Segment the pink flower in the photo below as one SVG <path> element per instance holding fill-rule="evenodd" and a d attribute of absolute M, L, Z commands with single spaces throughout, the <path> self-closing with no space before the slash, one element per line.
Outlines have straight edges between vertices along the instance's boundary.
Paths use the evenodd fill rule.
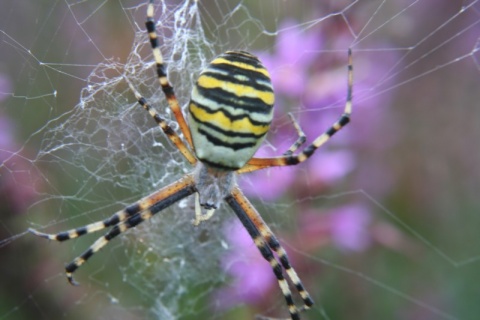
<path fill-rule="evenodd" d="M 275 91 L 291 97 L 298 97 L 304 92 L 307 82 L 312 62 L 317 58 L 315 53 L 322 47 L 321 34 L 312 32 L 307 34 L 300 29 L 298 24 L 293 21 L 289 20 L 282 23 L 279 29 L 282 30 L 277 39 L 275 54 L 269 55 L 259 54 L 261 60 L 269 71 L 271 75 L 273 84 Z"/>
<path fill-rule="evenodd" d="M 344 250 L 361 252 L 367 249 L 371 242 L 369 227 L 372 222 L 372 218 L 369 211 L 365 208 L 361 206 L 352 205 L 338 208 L 335 209 L 330 218 L 330 225 L 331 239 L 336 246 Z"/>
<path fill-rule="evenodd" d="M 33 186 L 35 185 L 34 180 L 38 178 L 37 175 L 31 172 L 31 165 L 25 157 L 18 152 L 20 148 L 17 144 L 14 138 L 14 124 L 8 117 L 0 115 L 0 201 L 3 205 L 3 209 L 10 214 L 20 213 L 24 212 L 34 198 L 36 194 Z M 0 74 L 0 102 L 8 97 L 12 89 L 10 81 L 5 75 Z"/>

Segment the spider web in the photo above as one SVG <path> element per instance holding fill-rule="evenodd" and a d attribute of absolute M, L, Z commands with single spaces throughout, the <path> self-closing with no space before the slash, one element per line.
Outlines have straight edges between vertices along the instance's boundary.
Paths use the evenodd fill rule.
<path fill-rule="evenodd" d="M 480 3 L 474 0 L 326 1 L 160 1 L 156 4 L 157 29 L 172 84 L 182 107 L 188 102 L 191 86 L 200 70 L 217 54 L 230 49 L 251 51 L 259 55 L 271 73 L 277 95 L 274 125 L 258 155 L 281 155 L 296 138 L 288 111 L 298 120 L 310 141 L 328 127 L 341 113 L 345 101 L 347 48 L 354 49 L 354 110 L 352 122 L 307 162 L 294 168 L 277 168 L 241 177 L 240 184 L 282 242 L 316 304 L 302 319 L 477 319 L 480 314 L 477 283 L 480 254 L 479 219 L 480 155 L 476 147 L 479 138 L 480 28 Z M 0 250 L 1 262 L 0 319 L 58 318 L 81 319 L 252 319 L 256 313 L 285 318 L 287 311 L 271 270 L 234 220 L 230 211 L 221 208 L 212 219 L 194 228 L 192 200 L 183 201 L 114 240 L 75 273 L 82 286 L 73 288 L 66 283 L 62 265 L 84 251 L 102 232 L 63 243 L 48 243 L 25 232 L 30 227 L 53 233 L 100 220 L 192 170 L 143 109 L 136 104 L 125 78 L 168 119 L 173 120 L 155 77 L 153 59 L 144 27 L 146 8 L 144 1 L 56 1 L 48 7 L 25 1 L 3 1 L 0 12 Z"/>

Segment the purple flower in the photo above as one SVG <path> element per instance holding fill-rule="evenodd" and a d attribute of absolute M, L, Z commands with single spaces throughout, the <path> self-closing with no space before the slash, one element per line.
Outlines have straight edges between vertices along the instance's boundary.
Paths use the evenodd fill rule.
<path fill-rule="evenodd" d="M 30 172 L 30 164 L 23 155 L 17 154 L 19 147 L 15 141 L 14 136 L 14 124 L 7 116 L 0 115 L 0 201 L 4 204 L 4 208 L 9 214 L 20 213 L 26 209 L 35 196 L 32 179 L 36 179 L 36 175 Z M 11 83 L 7 76 L 0 74 L 0 102 L 8 97 L 11 91 Z"/>
<path fill-rule="evenodd" d="M 372 218 L 368 209 L 361 206 L 352 205 L 350 206 L 346 206 L 334 209 L 334 211 L 331 215 L 330 227 L 331 239 L 336 246 L 344 250 L 361 252 L 367 249 L 371 242 L 369 227 L 372 222 Z"/>
<path fill-rule="evenodd" d="M 276 199 L 285 193 L 290 185 L 292 184 L 295 178 L 295 172 L 293 167 L 278 167 L 277 168 L 267 169 L 251 173 L 241 178 L 240 184 L 244 192 L 248 195 L 256 196 L 269 201 Z M 256 157 L 262 158 L 278 156 L 287 151 L 291 144 L 282 139 L 277 145 L 275 142 L 275 149 L 271 146 L 266 145 L 260 148 L 256 155 Z"/>
<path fill-rule="evenodd" d="M 317 58 L 315 54 L 322 46 L 322 42 L 319 34 L 314 32 L 308 33 L 303 32 L 297 23 L 292 20 L 287 20 L 280 26 L 279 30 L 281 31 L 277 39 L 275 55 L 259 55 L 261 60 L 271 74 L 273 86 L 276 91 L 288 96 L 296 98 L 303 93 L 307 84 L 309 69 L 313 61 Z"/>
<path fill-rule="evenodd" d="M 308 239 L 313 251 L 325 244 L 326 240 L 342 250 L 360 252 L 368 249 L 372 241 L 370 229 L 373 221 L 370 211 L 366 207 L 359 205 L 347 205 L 319 212 L 316 210 L 311 210 L 305 213 L 300 216 L 300 226 L 302 237 Z"/>
<path fill-rule="evenodd" d="M 222 268 L 232 279 L 231 284 L 216 291 L 212 300 L 215 307 L 226 310 L 240 303 L 251 304 L 259 304 L 270 296 L 269 292 L 277 285 L 270 265 L 264 260 L 251 238 L 239 221 L 235 220 L 225 226 L 224 233 L 231 248 L 230 252 L 222 258 Z M 302 239 L 309 239 L 307 247 L 304 241 L 295 245 L 295 240 L 289 241 L 292 245 L 301 247 L 304 252 L 316 251 L 327 243 L 332 243 L 337 247 L 343 250 L 360 252 L 366 250 L 372 242 L 370 232 L 372 221 L 371 215 L 367 208 L 357 205 L 352 205 L 333 209 L 320 213 L 312 211 L 300 215 L 300 220 Z M 297 270 L 301 263 L 295 263 Z"/>
<path fill-rule="evenodd" d="M 352 152 L 344 150 L 336 150 L 317 154 L 308 161 L 309 182 L 315 184 L 326 184 L 333 185 L 351 171 L 353 170 L 355 163 L 355 158 Z"/>

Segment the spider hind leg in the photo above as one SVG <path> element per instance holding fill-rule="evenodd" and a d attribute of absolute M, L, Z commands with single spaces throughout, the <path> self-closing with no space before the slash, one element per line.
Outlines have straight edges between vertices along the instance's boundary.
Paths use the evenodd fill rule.
<path fill-rule="evenodd" d="M 111 240 L 120 234 L 123 233 L 129 229 L 134 227 L 146 220 L 151 218 L 155 213 L 148 209 L 147 211 L 140 213 L 135 214 L 126 220 L 116 225 L 108 232 L 103 236 L 97 239 L 86 251 L 76 258 L 73 261 L 66 265 L 65 269 L 67 278 L 70 284 L 74 285 L 78 285 L 78 282 L 75 281 L 73 277 L 73 272 L 74 272 L 91 257 L 97 252 L 108 244 L 110 240 Z"/>
<path fill-rule="evenodd" d="M 252 205 L 238 187 L 234 187 L 230 195 L 225 199 L 242 223 L 257 247 L 264 259 L 268 261 L 274 273 L 287 305 L 290 315 L 290 320 L 299 320 L 301 311 L 309 309 L 314 303 L 309 294 L 306 290 L 297 274 L 291 266 L 286 252 L 277 240 L 273 233 Z M 299 309 L 295 304 L 288 283 L 283 274 L 284 269 L 303 301 L 303 305 Z M 269 318 L 261 317 L 261 319 L 271 319 Z M 274 251 L 279 259 L 274 256 Z"/>

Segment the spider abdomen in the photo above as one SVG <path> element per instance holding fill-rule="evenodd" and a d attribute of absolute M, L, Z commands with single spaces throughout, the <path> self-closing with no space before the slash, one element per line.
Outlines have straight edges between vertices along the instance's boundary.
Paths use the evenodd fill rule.
<path fill-rule="evenodd" d="M 243 167 L 259 147 L 264 139 L 272 121 L 274 98 L 273 88 L 268 72 L 257 57 L 242 51 L 229 51 L 216 58 L 203 70 L 193 88 L 189 108 L 190 129 L 197 158 L 206 164 L 220 169 L 235 170 Z"/>

